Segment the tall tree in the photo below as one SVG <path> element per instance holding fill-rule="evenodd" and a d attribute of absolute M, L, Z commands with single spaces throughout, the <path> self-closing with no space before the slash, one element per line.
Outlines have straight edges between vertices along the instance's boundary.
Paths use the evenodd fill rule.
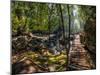
<path fill-rule="evenodd" d="M 68 42 L 69 44 L 68 45 L 67 58 L 68 59 L 67 66 L 68 68 L 69 63 L 70 63 L 69 59 L 69 55 L 70 45 L 70 32 L 71 34 L 70 28 L 71 24 L 70 26 L 71 21 L 70 20 L 71 20 L 70 17 L 70 9 L 69 5 L 67 5 L 68 15 L 69 19 L 68 18 L 69 22 L 69 32 L 67 33 L 69 33 L 68 37 L 69 35 Z M 67 69 L 67 70 L 68 70 L 69 69 Z"/>
<path fill-rule="evenodd" d="M 67 56 L 66 65 L 66 70 L 68 70 L 68 58 L 67 45 L 65 33 L 64 22 L 62 10 L 61 4 L 59 4 L 59 9 L 61 21 L 62 30 L 63 34 L 63 40 L 65 47 Z"/>

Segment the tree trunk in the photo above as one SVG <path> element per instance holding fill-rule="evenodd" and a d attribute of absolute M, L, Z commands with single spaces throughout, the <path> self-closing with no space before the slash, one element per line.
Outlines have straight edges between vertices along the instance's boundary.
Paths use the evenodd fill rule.
<path fill-rule="evenodd" d="M 64 22 L 62 10 L 60 3 L 59 5 L 59 9 L 61 21 L 62 30 L 63 34 L 63 38 L 66 51 L 67 54 L 67 45 L 66 42 L 67 44 L 66 39 L 64 26 Z M 66 71 L 68 68 L 68 61 L 66 59 Z"/>

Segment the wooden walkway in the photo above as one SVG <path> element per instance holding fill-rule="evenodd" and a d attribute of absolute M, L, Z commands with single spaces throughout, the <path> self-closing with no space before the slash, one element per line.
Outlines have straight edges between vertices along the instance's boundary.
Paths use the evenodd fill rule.
<path fill-rule="evenodd" d="M 89 54 L 87 51 L 87 50 L 84 49 L 83 46 L 80 41 L 80 37 L 79 34 L 76 34 L 75 37 L 75 39 L 72 44 L 70 49 L 69 56 L 69 66 L 70 70 L 87 70 L 92 68 L 93 64 Z"/>

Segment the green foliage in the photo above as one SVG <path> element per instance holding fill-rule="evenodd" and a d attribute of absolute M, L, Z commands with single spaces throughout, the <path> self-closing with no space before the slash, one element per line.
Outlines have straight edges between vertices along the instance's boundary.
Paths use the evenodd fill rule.
<path fill-rule="evenodd" d="M 12 9 L 12 12 L 11 16 L 12 20 L 12 30 L 16 32 L 18 27 L 24 25 L 28 28 L 26 29 L 30 31 L 35 30 L 47 30 L 48 28 L 47 24 L 48 26 L 48 5 L 46 4 L 37 3 L 23 2 L 17 2 L 13 1 L 11 5 Z"/>
<path fill-rule="evenodd" d="M 12 11 L 11 10 L 12 25 L 12 30 L 15 32 L 17 32 L 18 27 L 21 26 L 26 26 L 26 31 L 40 30 L 41 31 L 48 31 L 49 29 L 49 24 L 50 26 L 50 31 L 54 31 L 58 26 L 59 28 L 60 23 L 60 19 L 58 7 L 56 6 L 59 4 L 54 4 L 38 3 L 26 2 L 12 1 L 11 5 Z M 65 17 L 64 20 L 64 24 L 65 26 L 69 24 L 67 24 L 68 22 L 67 7 L 66 5 L 62 5 L 62 10 Z"/>
<path fill-rule="evenodd" d="M 85 35 L 83 35 L 85 40 L 84 40 L 85 41 L 85 44 L 88 47 L 91 52 L 95 53 L 96 52 L 96 7 L 95 6 L 88 6 L 87 8 L 86 6 L 83 6 L 80 8 L 82 12 L 83 11 L 82 15 L 80 13 L 81 17 L 84 17 L 84 19 L 83 20 L 85 21 L 85 24 L 84 24 L 84 33 L 85 33 Z M 84 14 L 83 14 L 84 13 Z M 83 15 L 83 16 L 82 15 Z M 84 19 L 85 19 L 85 20 Z"/>

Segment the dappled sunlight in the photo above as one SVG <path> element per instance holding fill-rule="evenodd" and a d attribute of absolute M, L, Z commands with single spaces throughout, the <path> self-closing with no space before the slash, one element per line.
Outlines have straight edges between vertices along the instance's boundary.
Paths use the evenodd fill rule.
<path fill-rule="evenodd" d="M 11 8 L 12 8 L 11 12 L 12 36 L 12 54 L 11 58 L 12 70 L 12 74 L 30 74 L 35 73 L 54 72 L 70 71 L 79 70 L 86 70 L 95 69 L 96 67 L 96 7 L 94 6 L 77 5 L 65 4 L 46 3 L 42 3 L 18 1 L 12 1 L 11 4 Z"/>

